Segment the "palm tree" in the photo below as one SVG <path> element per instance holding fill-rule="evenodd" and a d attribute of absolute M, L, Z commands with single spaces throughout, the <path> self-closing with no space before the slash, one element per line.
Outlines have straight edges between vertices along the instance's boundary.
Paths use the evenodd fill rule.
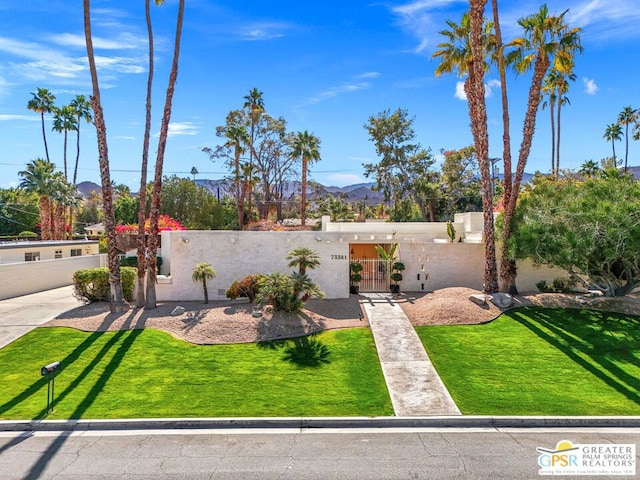
<path fill-rule="evenodd" d="M 295 158 L 300 158 L 302 163 L 301 186 L 301 225 L 305 227 L 306 221 L 306 204 L 307 182 L 307 170 L 308 164 L 320 160 L 320 139 L 314 135 L 305 130 L 304 132 L 298 132 L 293 139 L 291 155 Z"/>
<path fill-rule="evenodd" d="M 566 94 L 569 89 L 569 81 L 575 82 L 576 76 L 572 71 L 560 75 L 557 84 L 557 122 L 556 126 L 557 130 L 556 160 L 555 171 L 556 177 L 559 173 L 560 165 L 560 150 L 561 128 L 561 111 L 563 105 L 570 105 L 570 101 Z"/>
<path fill-rule="evenodd" d="M 244 150 L 245 145 L 250 144 L 250 136 L 243 125 L 231 125 L 225 132 L 226 141 L 225 146 L 230 147 L 234 149 L 234 182 L 236 202 L 238 229 L 243 229 L 244 225 L 244 199 L 243 190 L 241 187 L 241 176 L 240 157 Z"/>
<path fill-rule="evenodd" d="M 638 119 L 639 113 L 637 109 L 634 109 L 629 105 L 622 110 L 618 116 L 617 122 L 622 125 L 625 125 L 625 151 L 624 172 L 627 173 L 628 161 L 629 132 L 629 125 L 635 123 Z"/>
<path fill-rule="evenodd" d="M 617 166 L 617 162 L 615 150 L 615 141 L 620 141 L 622 134 L 622 126 L 618 123 L 608 124 L 604 133 L 603 138 L 611 142 L 612 146 L 613 156 L 614 162 Z"/>
<path fill-rule="evenodd" d="M 59 133 L 64 133 L 63 159 L 64 169 L 64 177 L 66 181 L 68 179 L 67 170 L 67 147 L 68 131 L 77 131 L 77 125 L 78 123 L 76 118 L 74 109 L 70 106 L 64 106 L 60 108 L 54 108 L 53 113 L 54 113 L 53 124 L 53 130 Z"/>
<path fill-rule="evenodd" d="M 592 178 L 597 174 L 600 169 L 597 163 L 593 160 L 589 160 L 584 162 L 581 166 L 579 171 L 584 177 L 588 178 Z"/>
<path fill-rule="evenodd" d="M 216 276 L 216 272 L 208 262 L 202 262 L 195 266 L 192 272 L 192 280 L 195 282 L 202 282 L 204 294 L 204 303 L 207 304 L 209 303 L 208 297 L 207 280 L 212 279 Z"/>
<path fill-rule="evenodd" d="M 299 247 L 289 252 L 286 259 L 290 261 L 288 265 L 291 268 L 298 267 L 298 271 L 299 275 L 305 275 L 307 269 L 314 269 L 320 265 L 319 257 L 318 253 L 306 247 Z"/>
<path fill-rule="evenodd" d="M 470 1 L 470 11 L 464 14 L 459 25 L 451 21 L 446 21 L 450 29 L 439 32 L 450 41 L 437 45 L 440 49 L 432 55 L 440 59 L 440 63 L 436 70 L 436 76 L 457 71 L 459 75 L 465 77 L 464 89 L 467 96 L 470 120 L 481 177 L 483 204 L 483 223 L 485 235 L 485 266 L 483 288 L 486 293 L 493 293 L 498 289 L 493 216 L 493 189 L 491 183 L 490 165 L 488 155 L 488 139 L 484 93 L 484 74 L 488 67 L 486 57 L 495 51 L 496 44 L 495 37 L 491 36 L 492 23 L 484 21 L 484 8 L 486 0 Z"/>
<path fill-rule="evenodd" d="M 156 308 L 156 293 L 155 288 L 156 278 L 158 238 L 158 221 L 160 213 L 160 207 L 162 184 L 162 174 L 164 157 L 171 113 L 172 101 L 178 73 L 178 66 L 185 0 L 179 0 L 172 65 L 167 89 L 163 116 L 160 131 L 155 169 L 152 201 L 150 215 L 150 226 L 148 246 L 149 255 L 147 267 L 147 275 L 145 308 Z"/>
<path fill-rule="evenodd" d="M 77 120 L 76 124 L 77 130 L 76 128 L 77 136 L 76 155 L 73 178 L 73 184 L 76 185 L 77 181 L 77 175 L 80 152 L 80 128 L 81 120 L 85 120 L 88 124 L 93 120 L 91 106 L 89 101 L 87 101 L 84 95 L 76 95 L 76 98 L 70 102 L 70 106 L 73 110 Z"/>
<path fill-rule="evenodd" d="M 511 235 L 513 217 L 525 168 L 530 152 L 535 128 L 537 112 L 541 99 L 541 92 L 544 79 L 550 66 L 563 74 L 569 74 L 573 67 L 575 54 L 582 51 L 580 40 L 580 27 L 569 28 L 564 20 L 567 10 L 556 16 L 549 14 L 547 5 L 542 5 L 538 12 L 530 16 L 519 19 L 518 24 L 522 27 L 524 35 L 515 39 L 509 44 L 513 49 L 506 57 L 507 64 L 513 65 L 518 74 L 533 70 L 523 128 L 523 134 L 514 178 L 510 187 L 505 184 L 503 240 L 500 265 L 500 290 L 504 292 L 517 293 L 515 282 L 517 274 L 514 261 L 510 256 L 508 249 L 508 241 Z"/>
<path fill-rule="evenodd" d="M 547 97 L 549 100 L 542 99 L 542 109 L 545 109 L 548 105 L 550 113 L 551 139 L 551 143 L 552 147 L 551 152 L 551 169 L 552 175 L 556 175 L 556 171 L 555 167 L 556 151 L 555 152 L 556 144 L 555 135 L 556 131 L 555 124 L 555 108 L 557 97 L 557 84 L 560 73 L 552 69 L 546 76 L 542 88 L 542 95 Z"/>
<path fill-rule="evenodd" d="M 27 108 L 41 115 L 42 132 L 45 149 L 46 160 L 50 162 L 46 137 L 44 119 L 44 114 L 53 112 L 54 107 L 55 95 L 45 88 L 37 88 L 37 93 L 31 92 L 33 98 L 27 103 Z"/>
<path fill-rule="evenodd" d="M 39 218 L 42 240 L 52 240 L 51 223 L 51 184 L 55 169 L 55 165 L 47 160 L 38 158 L 26 164 L 26 169 L 17 173 L 22 179 L 19 185 L 19 189 L 38 195 L 38 200 Z"/>
<path fill-rule="evenodd" d="M 250 117 L 250 139 L 249 146 L 250 150 L 249 161 L 250 166 L 253 167 L 256 155 L 255 148 L 255 138 L 256 132 L 255 127 L 265 110 L 263 97 L 262 99 L 263 92 L 254 87 L 252 90 L 250 90 L 248 95 L 244 96 L 245 102 L 242 107 L 247 109 Z M 248 196 L 248 206 L 249 216 L 251 216 L 252 206 L 252 189 Z"/>
<path fill-rule="evenodd" d="M 84 26 L 85 39 L 93 92 L 91 99 L 92 108 L 94 113 L 97 138 L 99 162 L 102 188 L 104 224 L 107 244 L 107 253 L 109 273 L 110 293 L 110 313 L 120 313 L 128 309 L 128 305 L 123 295 L 120 272 L 119 253 L 116 242 L 115 219 L 112 188 L 109 167 L 107 138 L 101 99 L 91 31 L 90 0 L 83 0 Z"/>

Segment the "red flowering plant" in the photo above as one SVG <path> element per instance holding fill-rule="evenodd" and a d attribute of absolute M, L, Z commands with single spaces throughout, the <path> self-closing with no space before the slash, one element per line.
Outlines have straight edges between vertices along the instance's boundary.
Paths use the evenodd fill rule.
<path fill-rule="evenodd" d="M 186 230 L 186 228 L 178 221 L 166 215 L 160 215 L 158 221 L 158 231 L 173 231 Z M 138 231 L 138 224 L 116 225 L 116 233 L 121 234 L 136 234 Z M 150 225 L 150 219 L 147 218 L 145 222 L 145 233 L 149 233 Z"/>

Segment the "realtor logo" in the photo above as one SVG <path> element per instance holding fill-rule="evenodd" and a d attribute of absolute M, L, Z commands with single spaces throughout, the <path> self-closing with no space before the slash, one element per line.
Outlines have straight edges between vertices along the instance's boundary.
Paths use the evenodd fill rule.
<path fill-rule="evenodd" d="M 540 454 L 538 458 L 539 475 L 636 475 L 636 444 L 574 444 L 566 439 L 557 443 L 555 448 L 538 447 L 537 450 Z"/>

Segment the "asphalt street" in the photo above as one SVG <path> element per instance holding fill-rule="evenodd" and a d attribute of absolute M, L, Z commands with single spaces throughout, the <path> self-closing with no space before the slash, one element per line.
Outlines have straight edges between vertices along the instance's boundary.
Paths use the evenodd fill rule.
<path fill-rule="evenodd" d="M 327 429 L 166 430 L 162 431 L 0 432 L 0 480 L 29 479 L 249 479 L 343 480 L 358 479 L 538 479 L 538 447 L 553 449 L 562 439 L 577 444 L 635 444 L 640 438 L 640 428 L 509 429 L 407 428 L 363 429 Z M 610 477 L 588 476 L 593 479 Z M 640 452 L 636 449 L 636 464 Z"/>

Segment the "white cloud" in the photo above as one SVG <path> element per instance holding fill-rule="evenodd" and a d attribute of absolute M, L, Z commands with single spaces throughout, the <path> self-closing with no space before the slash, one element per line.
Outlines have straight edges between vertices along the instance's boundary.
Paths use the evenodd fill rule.
<path fill-rule="evenodd" d="M 196 135 L 199 131 L 199 127 L 195 124 L 191 122 L 169 122 L 168 135 L 169 137 L 176 136 L 192 136 Z"/>
<path fill-rule="evenodd" d="M 94 49 L 117 50 L 127 50 L 143 48 L 147 48 L 147 38 L 138 37 L 128 32 L 119 33 L 115 38 L 92 37 Z M 85 49 L 86 47 L 84 35 L 65 33 L 50 36 L 51 41 L 59 45 Z"/>
<path fill-rule="evenodd" d="M 254 22 L 240 27 L 239 32 L 240 37 L 244 40 L 251 41 L 261 41 L 284 37 L 287 32 L 293 28 L 293 26 L 287 23 L 281 22 Z"/>
<path fill-rule="evenodd" d="M 323 101 L 333 98 L 342 94 L 349 93 L 361 90 L 365 90 L 371 87 L 371 84 L 368 82 L 360 82 L 356 83 L 351 83 L 345 84 L 338 86 L 329 88 L 310 98 L 303 105 L 314 105 Z"/>
<path fill-rule="evenodd" d="M 464 90 L 464 82 L 459 80 L 456 84 L 454 96 L 455 98 L 466 101 L 467 99 L 466 94 Z"/>
<path fill-rule="evenodd" d="M 584 92 L 590 95 L 595 95 L 599 88 L 598 87 L 594 79 L 590 79 L 586 77 L 583 77 L 583 81 L 585 88 Z"/>
<path fill-rule="evenodd" d="M 358 74 L 358 78 L 363 78 L 361 79 L 370 78 L 376 78 L 380 76 L 381 75 L 380 72 L 375 72 L 371 71 L 373 72 L 366 72 L 359 75 Z"/>
<path fill-rule="evenodd" d="M 36 121 L 40 122 L 41 120 L 40 116 L 33 115 L 13 114 L 0 114 L 0 121 L 12 121 L 16 120 L 27 121 Z"/>
<path fill-rule="evenodd" d="M 364 183 L 364 180 L 360 176 L 353 174 L 346 174 L 339 173 L 335 174 L 332 174 L 327 177 L 333 186 L 343 186 Z"/>

